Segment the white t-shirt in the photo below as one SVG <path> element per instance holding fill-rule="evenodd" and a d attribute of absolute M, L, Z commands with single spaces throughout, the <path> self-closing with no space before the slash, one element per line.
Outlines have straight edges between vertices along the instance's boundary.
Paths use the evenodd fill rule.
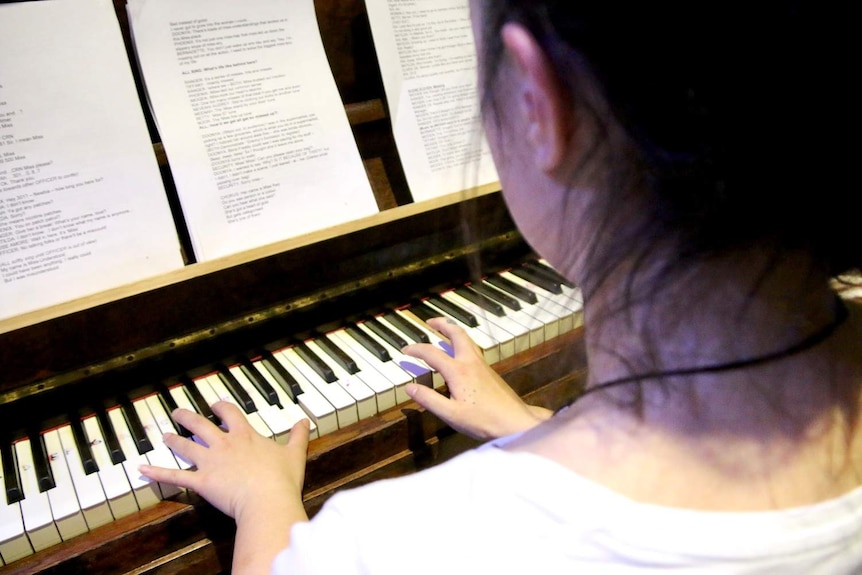
<path fill-rule="evenodd" d="M 293 526 L 290 546 L 275 559 L 273 575 L 354 574 L 394 575 L 517 574 L 585 573 L 593 575 L 670 572 L 674 574 L 862 574 L 862 488 L 828 502 L 789 510 L 743 513 L 690 511 L 635 502 L 540 456 L 503 451 L 491 443 L 421 473 L 379 482 L 334 495 L 312 521 Z"/>

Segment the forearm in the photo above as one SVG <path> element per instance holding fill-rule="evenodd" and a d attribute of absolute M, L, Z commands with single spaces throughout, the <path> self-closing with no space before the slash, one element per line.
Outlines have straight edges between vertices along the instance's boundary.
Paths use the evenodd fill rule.
<path fill-rule="evenodd" d="M 237 518 L 237 528 L 234 551 L 232 574 L 237 575 L 269 575 L 276 555 L 288 546 L 291 528 L 295 523 L 309 520 L 301 501 L 291 502 L 285 505 L 276 504 L 270 500 L 264 500 L 255 504 L 253 508 L 245 509 Z"/>

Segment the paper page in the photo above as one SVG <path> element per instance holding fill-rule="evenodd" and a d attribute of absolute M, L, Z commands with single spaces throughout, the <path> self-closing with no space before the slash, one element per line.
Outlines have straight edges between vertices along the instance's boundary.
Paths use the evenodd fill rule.
<path fill-rule="evenodd" d="M 135 46 L 150 101 L 169 160 L 198 261 L 209 260 L 377 213 L 377 206 L 323 48 L 312 0 L 130 0 L 128 8 Z"/>
<path fill-rule="evenodd" d="M 468 0 L 365 0 L 391 115 L 395 140 L 413 198 L 418 201 L 496 182 L 498 177 L 485 140 L 481 133 L 476 76 L 476 57 L 470 20 Z"/>
<path fill-rule="evenodd" d="M 0 5 L 0 320 L 183 267 L 179 243 L 111 0 L 44 0 Z"/>

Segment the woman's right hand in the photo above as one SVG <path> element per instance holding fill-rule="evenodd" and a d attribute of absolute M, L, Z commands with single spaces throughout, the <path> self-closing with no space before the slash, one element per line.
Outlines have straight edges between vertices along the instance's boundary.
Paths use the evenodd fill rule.
<path fill-rule="evenodd" d="M 428 325 L 449 339 L 454 350 L 454 358 L 432 344 L 416 344 L 405 347 L 402 353 L 421 359 L 443 376 L 449 391 L 449 398 L 426 386 L 414 384 L 407 385 L 407 392 L 414 401 L 435 414 L 453 428 L 474 438 L 482 440 L 496 438 L 526 430 L 549 418 L 552 412 L 546 409 L 527 405 L 495 371 L 485 362 L 480 349 L 463 329 L 452 321 L 441 318 L 428 319 Z"/>

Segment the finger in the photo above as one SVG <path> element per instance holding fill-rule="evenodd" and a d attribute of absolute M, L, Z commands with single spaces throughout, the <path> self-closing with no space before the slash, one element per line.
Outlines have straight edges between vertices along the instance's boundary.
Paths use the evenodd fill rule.
<path fill-rule="evenodd" d="M 167 483 L 194 490 L 196 490 L 197 477 L 194 471 L 176 469 L 172 469 L 147 465 L 140 465 L 139 470 L 143 476 L 160 483 Z"/>
<path fill-rule="evenodd" d="M 170 433 L 166 433 L 163 438 L 164 443 L 176 454 L 194 465 L 197 465 L 207 448 L 197 443 L 191 439 L 184 438 L 176 434 Z"/>
<path fill-rule="evenodd" d="M 178 408 L 172 412 L 171 416 L 176 422 L 184 427 L 193 434 L 197 436 L 206 443 L 210 445 L 223 433 L 221 430 L 205 417 L 193 411 L 182 408 Z"/>
<path fill-rule="evenodd" d="M 454 360 L 448 354 L 430 344 L 412 344 L 402 349 L 402 353 L 409 356 L 421 359 L 431 367 L 446 377 L 446 367 Z"/>
<path fill-rule="evenodd" d="M 211 406 L 212 411 L 220 418 L 229 431 L 236 431 L 245 427 L 251 428 L 244 414 L 238 406 L 230 402 L 224 401 L 218 401 Z"/>
<path fill-rule="evenodd" d="M 408 384 L 406 387 L 406 392 L 416 403 L 435 414 L 449 424 L 455 415 L 454 411 L 457 407 L 453 401 L 436 391 L 426 386 L 415 384 Z"/>
<path fill-rule="evenodd" d="M 432 318 L 428 320 L 429 325 L 444 335 L 450 340 L 455 351 L 456 356 L 469 352 L 475 355 L 480 355 L 479 347 L 475 343 L 466 331 L 453 320 L 441 318 Z"/>
<path fill-rule="evenodd" d="M 303 419 L 294 424 L 289 434 L 286 447 L 291 453 L 294 458 L 297 465 L 301 463 L 301 467 L 300 471 L 304 472 L 310 433 L 310 421 L 307 419 Z"/>
<path fill-rule="evenodd" d="M 307 451 L 309 441 L 310 429 L 310 421 L 307 419 L 302 419 L 294 424 L 288 437 L 287 445 L 298 450 Z"/>

